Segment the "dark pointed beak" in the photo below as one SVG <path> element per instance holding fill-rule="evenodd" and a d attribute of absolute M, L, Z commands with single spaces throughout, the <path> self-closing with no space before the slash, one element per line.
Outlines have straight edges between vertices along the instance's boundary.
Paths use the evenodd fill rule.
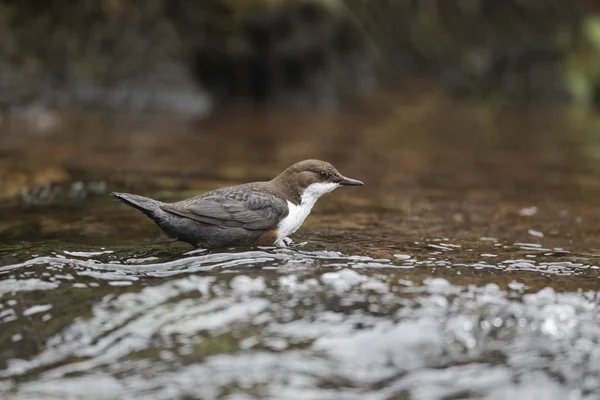
<path fill-rule="evenodd" d="M 347 186 L 362 186 L 364 183 L 358 180 L 353 179 L 345 177 L 343 177 L 343 178 L 339 183 L 340 185 Z"/>

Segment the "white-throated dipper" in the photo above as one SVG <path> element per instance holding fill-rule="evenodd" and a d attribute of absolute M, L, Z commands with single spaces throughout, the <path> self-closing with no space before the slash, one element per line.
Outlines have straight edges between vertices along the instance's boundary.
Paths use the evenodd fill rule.
<path fill-rule="evenodd" d="M 249 183 L 214 190 L 189 199 L 173 203 L 165 203 L 138 195 L 123 193 L 110 193 L 115 197 L 146 214 L 150 218 L 171 237 L 198 247 L 209 248 L 244 247 L 259 245 L 275 245 L 283 248 L 292 241 L 287 237 L 292 234 L 302 225 L 318 198 L 340 186 L 358 186 L 364 183 L 360 181 L 344 177 L 329 163 L 318 160 L 304 160 L 289 167 L 282 173 L 270 181 Z"/>

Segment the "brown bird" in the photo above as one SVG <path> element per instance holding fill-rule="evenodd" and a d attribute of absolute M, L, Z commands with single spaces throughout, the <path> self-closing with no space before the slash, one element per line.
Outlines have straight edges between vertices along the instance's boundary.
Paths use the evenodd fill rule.
<path fill-rule="evenodd" d="M 360 181 L 344 177 L 328 162 L 317 160 L 305 160 L 292 165 L 275 178 L 267 182 L 256 182 L 217 189 L 189 199 L 173 203 L 165 203 L 138 195 L 123 193 L 110 193 L 125 203 L 143 212 L 164 230 L 168 236 L 201 248 L 213 248 L 242 247 L 260 245 L 275 245 L 283 248 L 292 241 L 288 236 L 294 233 L 302 224 L 319 198 L 324 194 L 330 192 L 339 186 L 358 186 L 364 183 Z"/>

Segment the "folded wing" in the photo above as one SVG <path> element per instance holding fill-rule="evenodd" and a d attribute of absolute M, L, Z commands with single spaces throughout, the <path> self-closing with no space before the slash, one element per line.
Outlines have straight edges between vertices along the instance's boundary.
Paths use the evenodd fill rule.
<path fill-rule="evenodd" d="M 241 227 L 252 230 L 267 230 L 275 227 L 288 213 L 287 202 L 278 196 L 259 191 L 246 191 L 242 193 L 236 192 L 226 193 L 205 197 L 199 197 L 172 204 L 165 204 L 160 206 L 164 211 L 205 223 L 222 227 Z"/>

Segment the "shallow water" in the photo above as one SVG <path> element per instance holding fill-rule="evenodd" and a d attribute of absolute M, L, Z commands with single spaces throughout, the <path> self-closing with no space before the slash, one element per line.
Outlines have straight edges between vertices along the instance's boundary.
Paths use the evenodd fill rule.
<path fill-rule="evenodd" d="M 378 95 L 368 105 L 335 114 L 257 110 L 240 106 L 199 121 L 144 115 L 62 115 L 56 127 L 42 133 L 17 120 L 0 131 L 0 170 L 3 175 L 0 234 L 0 396 L 9 399 L 67 398 L 332 399 L 600 399 L 600 280 L 599 180 L 600 154 L 597 117 L 551 107 L 515 105 L 499 111 L 487 105 L 457 103 L 431 94 L 406 98 Z M 331 160 L 344 174 L 365 181 L 365 187 L 340 189 L 321 199 L 289 249 L 260 248 L 209 252 L 168 241 L 146 217 L 107 196 L 109 190 L 129 191 L 164 199 L 178 199 L 216 187 L 269 177 L 303 157 Z"/>

